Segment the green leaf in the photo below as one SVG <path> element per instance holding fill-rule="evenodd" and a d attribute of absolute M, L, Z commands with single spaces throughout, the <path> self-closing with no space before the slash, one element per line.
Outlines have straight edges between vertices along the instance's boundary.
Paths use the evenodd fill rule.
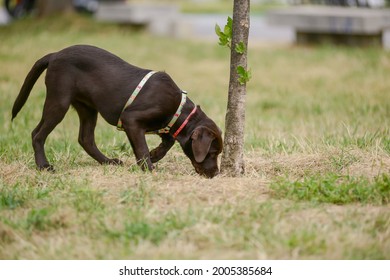
<path fill-rule="evenodd" d="M 224 33 L 226 36 L 231 38 L 232 32 L 231 26 L 230 28 L 228 25 L 225 25 L 224 29 Z"/>
<path fill-rule="evenodd" d="M 238 66 L 237 69 L 237 73 L 242 76 L 243 75 L 244 75 L 246 71 L 243 66 Z"/>
<path fill-rule="evenodd" d="M 228 46 L 229 48 L 229 42 L 228 38 L 224 36 L 220 36 L 219 41 L 219 45 L 224 46 Z"/>
<path fill-rule="evenodd" d="M 223 34 L 219 25 L 217 23 L 215 26 L 215 32 L 217 36 L 221 36 L 219 35 Z"/>
<path fill-rule="evenodd" d="M 251 78 L 252 77 L 251 70 L 245 70 L 245 68 L 241 66 L 238 66 L 236 70 L 239 75 L 238 82 L 242 85 L 246 84 Z"/>
<path fill-rule="evenodd" d="M 235 50 L 238 54 L 244 54 L 246 51 L 246 47 L 245 45 L 242 41 L 240 42 L 237 44 L 236 43 Z"/>
<path fill-rule="evenodd" d="M 225 34 L 229 39 L 230 42 L 232 38 L 233 25 L 233 21 L 231 17 L 228 17 L 226 27 L 225 25 L 224 31 Z"/>
<path fill-rule="evenodd" d="M 219 45 L 224 46 L 231 48 L 232 30 L 232 24 L 233 22 L 231 18 L 229 17 L 228 16 L 227 23 L 224 27 L 224 28 L 223 32 L 221 28 L 217 23 L 215 26 L 215 32 L 219 38 Z"/>
<path fill-rule="evenodd" d="M 229 26 L 232 31 L 233 27 L 232 29 L 233 25 L 233 19 L 229 16 L 227 19 L 227 26 Z"/>

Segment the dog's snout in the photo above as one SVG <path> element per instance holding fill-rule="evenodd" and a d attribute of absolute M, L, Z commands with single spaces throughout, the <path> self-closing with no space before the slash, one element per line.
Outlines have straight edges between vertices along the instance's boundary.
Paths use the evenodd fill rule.
<path fill-rule="evenodd" d="M 196 167 L 196 172 L 201 175 L 207 178 L 211 178 L 210 179 L 215 177 L 216 176 L 220 173 L 218 169 L 206 170 L 200 170 L 197 168 Z"/>
<path fill-rule="evenodd" d="M 212 173 L 210 174 L 212 175 L 208 178 L 212 178 L 218 175 L 220 174 L 218 173 L 220 173 L 218 169 L 216 170 Z"/>

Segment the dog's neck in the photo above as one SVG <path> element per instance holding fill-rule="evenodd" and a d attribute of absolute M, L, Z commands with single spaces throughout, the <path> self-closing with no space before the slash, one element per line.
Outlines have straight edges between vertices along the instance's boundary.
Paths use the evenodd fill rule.
<path fill-rule="evenodd" d="M 175 138 L 175 140 L 180 133 L 185 127 L 188 123 L 193 115 L 195 114 L 197 110 L 197 106 L 195 106 L 191 112 L 187 117 L 176 131 L 172 134 L 173 138 Z"/>
<path fill-rule="evenodd" d="M 200 107 L 196 106 L 189 98 L 187 98 L 187 102 L 184 107 L 181 115 L 177 123 L 177 126 L 172 128 L 173 135 L 175 133 L 180 129 L 179 133 L 176 135 L 175 139 L 182 145 L 186 143 L 188 141 L 200 120 L 199 116 L 203 114 L 204 115 L 205 114 L 201 111 Z M 181 128 L 181 127 L 184 123 L 184 127 Z"/>

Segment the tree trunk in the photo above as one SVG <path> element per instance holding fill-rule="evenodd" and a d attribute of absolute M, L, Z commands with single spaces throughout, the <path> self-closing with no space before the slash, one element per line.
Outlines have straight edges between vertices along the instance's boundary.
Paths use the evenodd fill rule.
<path fill-rule="evenodd" d="M 235 177 L 239 176 L 245 172 L 245 166 L 243 158 L 244 146 L 245 111 L 246 83 L 242 84 L 239 81 L 240 76 L 237 72 L 237 67 L 241 66 L 247 71 L 247 51 L 241 54 L 235 50 L 235 46 L 241 42 L 245 45 L 245 50 L 247 50 L 250 21 L 249 15 L 250 13 L 250 0 L 234 0 L 232 36 L 231 55 L 230 76 L 228 98 L 227 111 L 225 121 L 225 127 L 224 148 L 222 157 L 221 168 L 222 173 Z"/>
<path fill-rule="evenodd" d="M 37 2 L 38 16 L 43 17 L 41 16 L 46 16 L 54 14 L 69 12 L 73 11 L 73 0 L 60 0 L 62 1 L 56 0 L 38 0 Z"/>

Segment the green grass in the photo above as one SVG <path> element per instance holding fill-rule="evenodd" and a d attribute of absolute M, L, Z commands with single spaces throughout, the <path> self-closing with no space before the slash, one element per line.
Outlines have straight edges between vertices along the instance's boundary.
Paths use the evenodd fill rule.
<path fill-rule="evenodd" d="M 356 178 L 348 176 L 341 176 L 329 173 L 325 176 L 318 175 L 305 177 L 302 181 L 292 181 L 285 179 L 275 182 L 270 186 L 273 191 L 276 198 L 286 198 L 301 201 L 310 201 L 314 202 L 339 204 L 358 203 L 378 205 L 387 205 L 390 201 L 390 176 L 387 174 L 375 177 L 373 182 L 369 182 L 366 177 L 360 178 Z"/>
<path fill-rule="evenodd" d="M 245 138 L 246 174 L 238 179 L 223 175 L 211 180 L 199 177 L 176 144 L 153 173 L 144 173 L 136 166 L 134 156 L 125 135 L 99 118 L 95 141 L 104 154 L 124 160 L 124 166 L 101 166 L 88 156 L 77 143 L 78 118 L 74 110 L 70 110 L 64 120 L 50 135 L 46 144 L 47 156 L 58 172 L 54 174 L 36 171 L 31 144 L 31 132 L 40 120 L 46 89 L 42 77 L 36 84 L 25 106 L 11 125 L 11 109 L 24 78 L 35 61 L 46 53 L 56 51 L 73 44 L 91 44 L 107 49 L 133 64 L 152 69 L 167 71 L 181 87 L 189 92 L 189 97 L 223 128 L 226 108 L 229 67 L 229 51 L 213 43 L 157 38 L 130 28 L 99 24 L 88 18 L 73 15 L 54 19 L 25 19 L 0 29 L 0 259 L 390 259 L 389 177 L 390 171 L 390 81 L 390 53 L 380 49 L 354 49 L 326 46 L 314 48 L 283 46 L 249 47 L 249 62 L 253 76 L 248 86 Z M 158 137 L 148 136 L 150 148 L 158 144 Z"/>

